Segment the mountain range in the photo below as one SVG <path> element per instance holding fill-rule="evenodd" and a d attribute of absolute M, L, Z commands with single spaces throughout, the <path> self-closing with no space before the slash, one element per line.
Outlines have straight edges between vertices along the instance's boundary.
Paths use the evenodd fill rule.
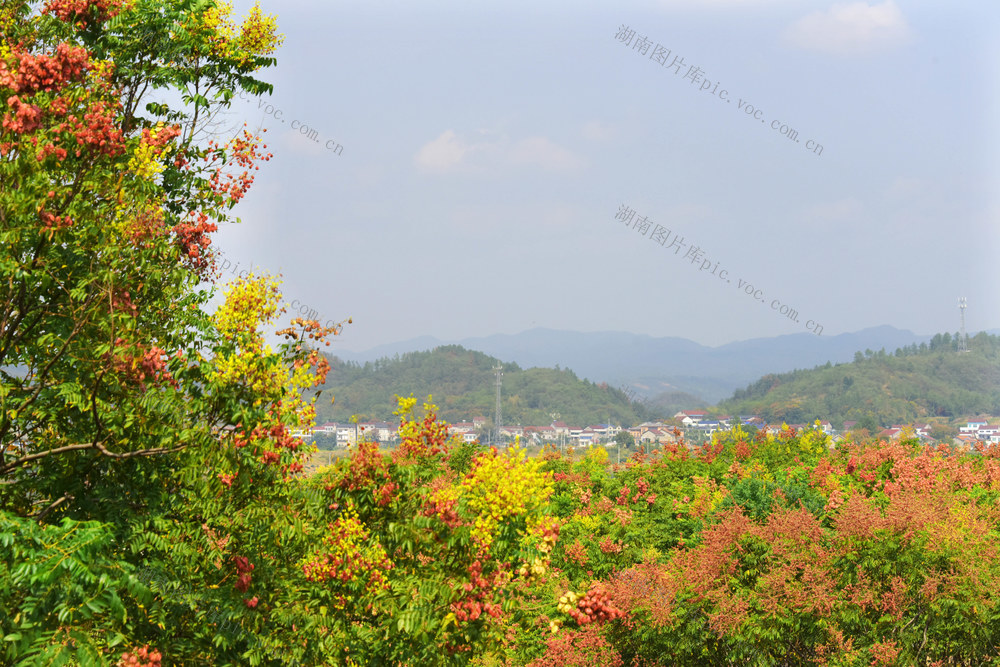
<path fill-rule="evenodd" d="M 931 337 L 886 325 L 833 336 L 820 336 L 804 333 L 739 341 L 711 348 L 684 338 L 660 337 L 624 332 L 581 332 L 536 328 L 516 334 L 503 334 L 447 341 L 428 336 L 377 346 L 362 352 L 332 351 L 341 360 L 362 363 L 410 352 L 431 350 L 439 346 L 454 344 L 529 368 L 570 368 L 581 378 L 631 390 L 639 399 L 656 397 L 665 393 L 685 392 L 713 404 L 722 400 L 766 374 L 810 368 L 830 362 L 834 364 L 852 361 L 856 352 L 866 350 L 891 352 L 897 348 L 929 341 Z"/>

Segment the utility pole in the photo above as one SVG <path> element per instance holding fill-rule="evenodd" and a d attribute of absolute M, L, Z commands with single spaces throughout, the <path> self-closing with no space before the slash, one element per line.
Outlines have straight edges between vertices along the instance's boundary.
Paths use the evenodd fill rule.
<path fill-rule="evenodd" d="M 496 372 L 496 396 L 495 419 L 495 441 L 498 445 L 501 440 L 501 434 L 500 436 L 502 415 L 501 412 L 501 395 L 502 373 L 502 365 L 498 362 L 496 366 L 492 369 Z"/>
<path fill-rule="evenodd" d="M 552 425 L 555 429 L 555 423 L 561 416 L 559 412 L 549 413 L 553 421 Z M 560 456 L 562 453 L 562 443 L 561 432 L 559 435 L 559 446 Z"/>

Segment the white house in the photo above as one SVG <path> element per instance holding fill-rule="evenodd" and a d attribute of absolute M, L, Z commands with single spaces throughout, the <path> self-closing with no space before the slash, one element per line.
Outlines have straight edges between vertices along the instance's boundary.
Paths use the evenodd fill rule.
<path fill-rule="evenodd" d="M 315 426 L 313 429 L 313 433 L 335 434 L 338 425 L 334 422 L 326 422 L 321 425 Z"/>
<path fill-rule="evenodd" d="M 964 433 L 973 434 L 977 433 L 980 428 L 988 425 L 988 421 L 986 418 L 978 417 L 969 419 L 966 426 L 959 429 L 960 433 Z"/>
<path fill-rule="evenodd" d="M 358 430 L 354 424 L 338 424 L 336 428 L 337 446 L 343 446 L 355 444 L 357 440 Z"/>
<path fill-rule="evenodd" d="M 558 442 L 559 438 L 557 434 L 556 429 L 551 426 L 541 426 L 537 427 L 525 427 L 525 435 L 531 437 L 535 443 Z"/>
<path fill-rule="evenodd" d="M 505 436 L 510 437 L 518 437 L 523 436 L 524 431 L 523 426 L 517 425 L 515 426 L 501 426 L 500 433 Z"/>
<path fill-rule="evenodd" d="M 381 442 L 389 442 L 397 437 L 399 425 L 387 422 L 375 422 L 373 426 L 376 432 L 378 440 Z"/>
<path fill-rule="evenodd" d="M 695 426 L 707 417 L 707 412 L 695 410 L 680 411 L 674 415 L 674 419 L 680 419 L 685 426 Z"/>

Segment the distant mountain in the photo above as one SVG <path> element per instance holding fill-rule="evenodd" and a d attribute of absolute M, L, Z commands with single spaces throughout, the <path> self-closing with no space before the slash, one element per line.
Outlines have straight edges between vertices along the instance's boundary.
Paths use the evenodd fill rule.
<path fill-rule="evenodd" d="M 726 398 L 737 389 L 765 374 L 851 361 L 856 351 L 885 349 L 891 351 L 897 348 L 928 341 L 931 336 L 923 336 L 889 326 L 881 326 L 835 336 L 821 336 L 805 333 L 740 341 L 713 348 L 682 338 L 652 336 L 622 332 L 575 332 L 538 328 L 511 335 L 502 334 L 456 341 L 462 347 L 514 362 L 523 367 L 569 368 L 582 378 L 630 388 L 642 399 L 675 392 L 687 392 L 711 404 Z M 337 352 L 337 356 L 348 361 L 365 362 L 400 353 L 430 349 L 445 343 L 430 336 L 377 347 L 361 353 Z"/>
<path fill-rule="evenodd" d="M 485 416 L 491 424 L 495 411 L 495 358 L 457 345 L 448 345 L 426 352 L 411 352 L 360 364 L 330 357 L 331 369 L 317 404 L 317 422 L 344 421 L 355 414 L 364 419 L 388 419 L 397 405 L 392 397 L 413 395 L 422 402 L 429 394 L 440 410 L 440 416 L 450 422 Z M 672 404 L 690 406 L 695 397 L 666 395 L 646 403 L 632 402 L 623 390 L 578 378 L 570 369 L 533 368 L 524 370 L 509 362 L 503 364 L 502 389 L 502 420 L 503 424 L 546 425 L 553 421 L 553 414 L 568 424 L 585 426 L 609 420 L 613 423 L 631 425 L 655 416 L 662 417 L 674 414 L 678 408 L 666 413 Z"/>
<path fill-rule="evenodd" d="M 768 422 L 809 423 L 818 418 L 829 419 L 838 429 L 845 419 L 857 421 L 868 419 L 882 426 L 940 417 L 952 419 L 983 414 L 1000 415 L 1000 337 L 981 333 L 971 338 L 968 352 L 958 353 L 955 340 L 948 334 L 937 334 L 928 344 L 912 345 L 892 352 L 867 350 L 856 354 L 852 362 L 781 374 L 766 375 L 744 389 L 738 390 L 733 398 L 718 405 L 716 409 L 733 414 L 758 414 Z"/>

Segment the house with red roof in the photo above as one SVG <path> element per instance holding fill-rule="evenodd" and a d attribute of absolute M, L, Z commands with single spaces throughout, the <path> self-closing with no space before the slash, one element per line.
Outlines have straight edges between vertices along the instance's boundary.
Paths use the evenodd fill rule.
<path fill-rule="evenodd" d="M 476 428 L 473 422 L 456 422 L 456 423 L 448 425 L 448 429 L 449 435 L 463 435 L 470 432 L 474 432 Z"/>

